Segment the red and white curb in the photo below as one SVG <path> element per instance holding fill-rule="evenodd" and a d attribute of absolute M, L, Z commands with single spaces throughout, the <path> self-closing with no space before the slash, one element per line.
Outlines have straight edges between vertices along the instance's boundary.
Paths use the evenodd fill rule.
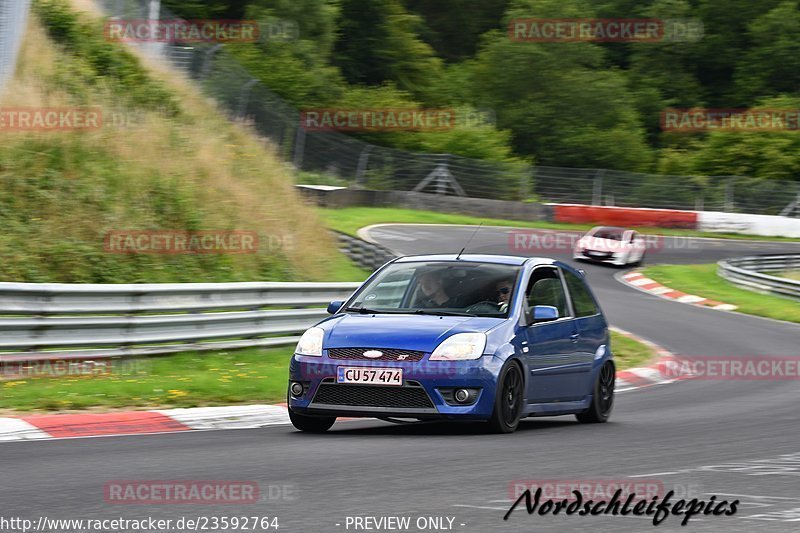
<path fill-rule="evenodd" d="M 671 383 L 682 379 L 686 379 L 690 376 L 685 373 L 678 378 L 668 375 L 664 371 L 672 367 L 671 362 L 677 363 L 679 360 L 677 356 L 660 346 L 620 328 L 612 326 L 609 329 L 646 345 L 656 352 L 658 357 L 654 362 L 645 367 L 640 367 L 617 371 L 615 391 L 620 392 L 631 391 L 650 386 Z"/>
<path fill-rule="evenodd" d="M 34 415 L 17 418 L 0 418 L 0 441 L 30 440 L 163 433 L 197 430 L 241 429 L 290 424 L 287 407 L 280 405 L 242 405 L 240 406 L 208 407 L 163 410 L 75 414 Z"/>
<path fill-rule="evenodd" d="M 682 292 L 665 286 L 651 279 L 646 277 L 638 271 L 632 271 L 621 276 L 621 280 L 626 284 L 635 288 L 663 298 L 694 305 L 720 310 L 730 311 L 735 310 L 737 306 Z"/>

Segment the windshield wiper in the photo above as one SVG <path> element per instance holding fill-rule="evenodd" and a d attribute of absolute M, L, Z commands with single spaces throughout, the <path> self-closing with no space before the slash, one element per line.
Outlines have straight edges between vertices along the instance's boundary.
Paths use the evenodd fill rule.
<path fill-rule="evenodd" d="M 399 314 L 403 312 L 401 312 L 390 310 L 379 310 L 371 309 L 363 307 L 348 307 L 343 310 L 346 311 L 352 311 L 357 312 L 361 314 Z"/>
<path fill-rule="evenodd" d="M 429 315 L 438 316 L 462 316 L 475 317 L 478 315 L 464 312 L 455 312 L 438 310 L 418 309 L 413 314 Z"/>

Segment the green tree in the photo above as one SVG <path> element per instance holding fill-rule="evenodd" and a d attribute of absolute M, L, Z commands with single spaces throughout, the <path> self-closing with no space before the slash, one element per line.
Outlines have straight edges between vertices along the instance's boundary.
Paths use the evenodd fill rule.
<path fill-rule="evenodd" d="M 800 10 L 797 2 L 784 2 L 773 9 L 754 20 L 748 27 L 748 35 L 753 44 L 737 64 L 735 84 L 741 102 L 750 102 L 757 98 L 780 93 L 798 92 L 800 88 Z"/>
<path fill-rule="evenodd" d="M 243 18 L 247 2 L 232 0 L 162 0 L 163 6 L 182 18 L 189 19 L 207 19 L 212 18 L 239 19 Z"/>
<path fill-rule="evenodd" d="M 247 9 L 246 18 L 257 21 L 262 28 L 269 28 L 271 24 L 288 22 L 296 24 L 297 33 L 295 38 L 272 40 L 265 36 L 256 43 L 241 43 L 226 46 L 251 74 L 265 86 L 296 106 L 318 106 L 331 105 L 339 99 L 344 91 L 345 83 L 338 69 L 330 63 L 338 14 L 338 10 L 332 2 L 325 0 L 260 0 Z"/>
<path fill-rule="evenodd" d="M 697 78 L 694 69 L 694 56 L 699 44 L 691 42 L 675 41 L 676 42 L 630 43 L 627 71 L 630 89 L 637 109 L 641 116 L 645 118 L 645 125 L 648 135 L 648 142 L 652 145 L 658 145 L 660 132 L 659 115 L 667 107 L 683 108 L 703 105 L 703 88 Z M 650 5 L 640 10 L 637 15 L 645 18 L 670 19 L 692 19 L 692 8 L 686 0 L 657 0 Z"/>
<path fill-rule="evenodd" d="M 466 59 L 476 54 L 481 34 L 493 29 L 499 29 L 502 24 L 503 14 L 510 0 L 405 0 L 405 4 L 409 10 L 421 16 L 425 22 L 425 27 L 420 36 L 435 49 L 438 55 L 449 63 Z"/>
<path fill-rule="evenodd" d="M 593 43 L 544 43 L 512 42 L 506 32 L 491 32 L 477 58 L 473 76 L 478 104 L 495 110 L 499 128 L 513 131 L 514 146 L 518 154 L 533 155 L 539 164 L 569 166 L 597 166 L 633 170 L 648 169 L 653 157 L 645 142 L 645 136 L 623 72 L 608 65 L 603 48 Z M 561 1 L 551 0 L 516 0 L 507 14 L 507 19 L 533 17 L 592 17 L 591 8 L 580 0 Z"/>
<path fill-rule="evenodd" d="M 724 107 L 747 106 L 749 102 L 737 99 L 733 87 L 733 81 L 737 63 L 750 46 L 750 40 L 747 30 L 751 22 L 780 3 L 780 0 L 760 0 L 756 2 L 749 0 L 728 0 L 724 2 L 717 0 L 699 0 L 694 12 L 703 21 L 705 33 L 695 56 L 695 67 L 698 79 L 705 89 L 706 105 L 713 107 Z"/>
<path fill-rule="evenodd" d="M 349 83 L 376 86 L 391 80 L 400 88 L 416 95 L 424 95 L 431 80 L 440 74 L 441 62 L 431 47 L 419 38 L 418 31 L 422 29 L 422 18 L 406 11 L 399 0 L 342 0 L 342 16 L 339 28 L 340 34 L 335 46 L 334 59 Z"/>
<path fill-rule="evenodd" d="M 741 176 L 748 176 L 761 179 L 775 179 L 796 180 L 800 173 L 800 159 L 796 156 L 800 151 L 800 138 L 797 131 L 752 131 L 714 130 L 702 139 L 695 140 L 689 149 L 665 152 L 659 167 L 666 171 L 678 169 L 708 176 L 720 175 Z M 772 109 L 800 110 L 800 98 L 793 96 L 782 96 L 757 101 L 757 107 Z M 676 164 L 677 159 L 683 159 L 684 163 L 680 165 Z"/>

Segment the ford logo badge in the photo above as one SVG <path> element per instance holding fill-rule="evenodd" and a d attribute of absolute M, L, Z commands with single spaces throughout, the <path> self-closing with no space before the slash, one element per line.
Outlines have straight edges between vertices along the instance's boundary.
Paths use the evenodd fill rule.
<path fill-rule="evenodd" d="M 383 352 L 376 350 L 368 350 L 363 353 L 363 356 L 369 358 L 373 359 L 382 357 L 383 356 Z"/>

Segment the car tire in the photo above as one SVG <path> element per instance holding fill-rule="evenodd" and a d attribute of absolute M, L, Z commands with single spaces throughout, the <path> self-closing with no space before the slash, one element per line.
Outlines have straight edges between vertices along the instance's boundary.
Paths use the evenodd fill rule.
<path fill-rule="evenodd" d="M 511 361 L 503 369 L 497 383 L 497 387 L 492 415 L 488 422 L 488 430 L 492 433 L 506 434 L 514 432 L 518 427 L 522 412 L 524 397 L 524 379 L 519 365 Z"/>
<path fill-rule="evenodd" d="M 597 375 L 593 390 L 592 400 L 589 408 L 582 412 L 575 415 L 578 421 L 582 423 L 605 423 L 609 418 L 613 407 L 614 397 L 615 375 L 615 367 L 613 361 L 607 361 L 601 368 Z"/>
<path fill-rule="evenodd" d="M 289 417 L 292 424 L 298 430 L 311 433 L 323 433 L 332 427 L 336 420 L 336 417 L 330 416 L 309 416 L 296 413 L 291 409 L 289 409 Z"/>

